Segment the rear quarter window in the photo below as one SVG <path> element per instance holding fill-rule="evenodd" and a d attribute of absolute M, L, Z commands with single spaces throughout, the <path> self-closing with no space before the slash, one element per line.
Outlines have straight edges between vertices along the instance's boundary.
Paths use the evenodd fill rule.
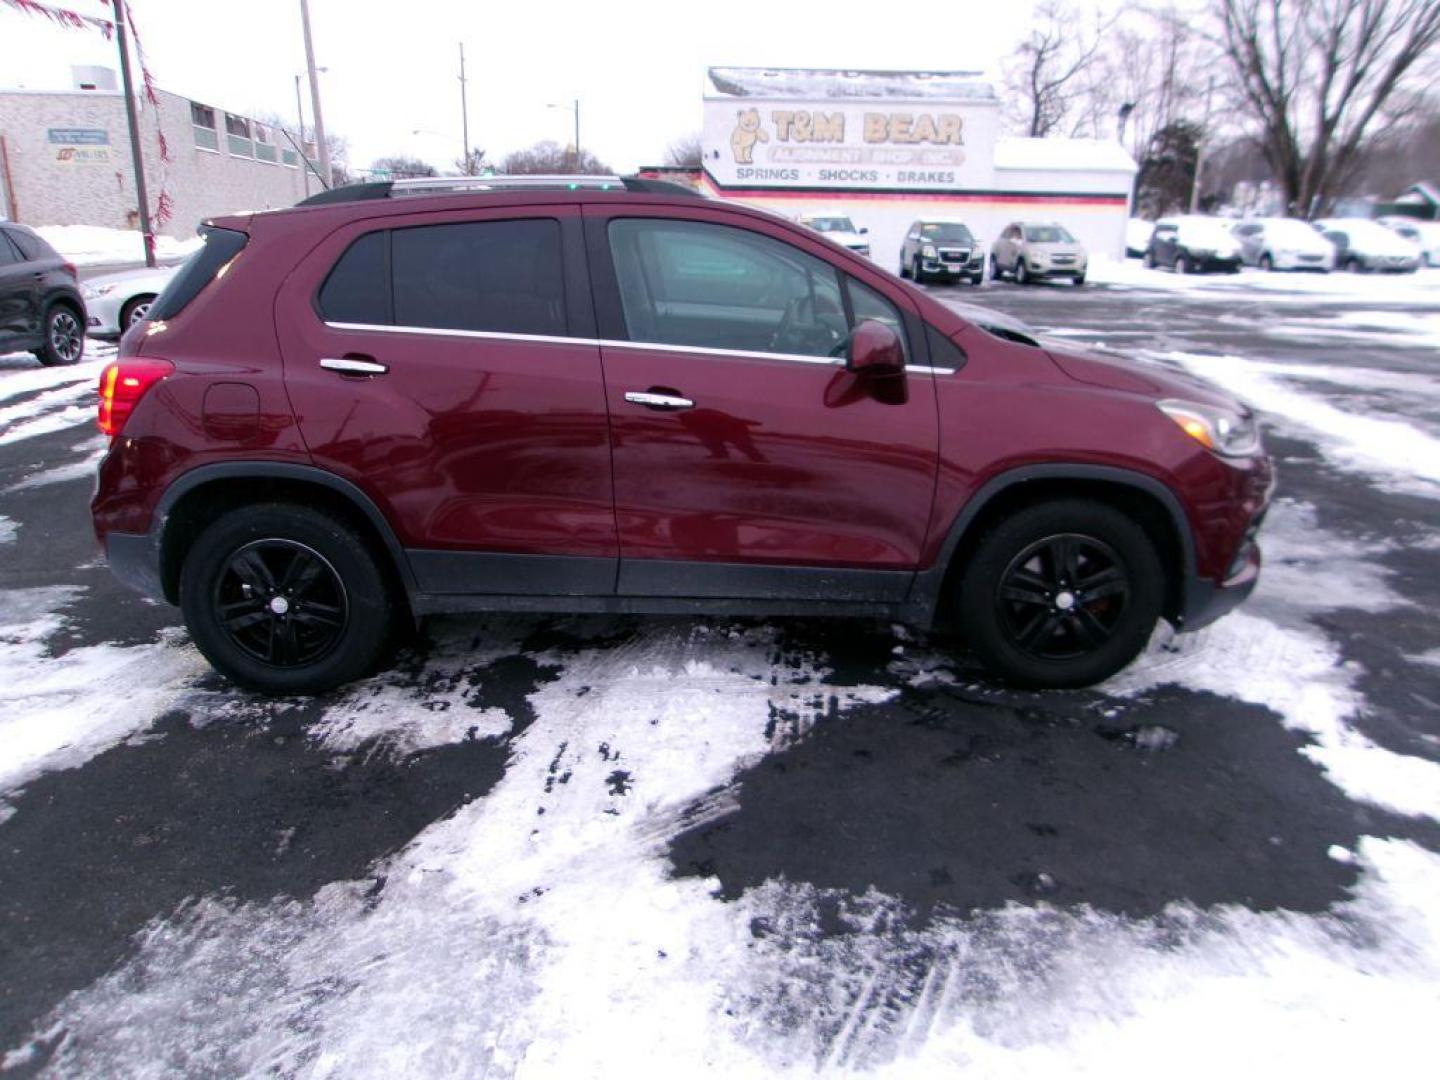
<path fill-rule="evenodd" d="M 185 308 L 248 243 L 249 237 L 244 232 L 210 226 L 200 229 L 205 244 L 189 257 L 152 304 L 146 317 L 153 322 L 172 318 Z"/>
<path fill-rule="evenodd" d="M 388 325 L 393 323 L 393 309 L 390 284 L 389 259 L 390 234 L 380 231 L 362 235 L 349 246 L 327 276 L 318 296 L 318 303 L 322 317 L 326 322 L 371 325 Z"/>

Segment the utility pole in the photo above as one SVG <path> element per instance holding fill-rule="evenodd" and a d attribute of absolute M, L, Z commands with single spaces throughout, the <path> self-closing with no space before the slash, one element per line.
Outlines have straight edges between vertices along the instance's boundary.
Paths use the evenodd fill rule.
<path fill-rule="evenodd" d="M 315 64 L 308 5 L 308 0 L 300 0 L 307 68 L 312 98 L 313 127 L 320 163 L 320 175 L 323 183 L 328 189 L 333 183 L 330 156 L 324 130 L 317 73 Z"/>
<path fill-rule="evenodd" d="M 301 91 L 301 75 L 295 74 L 295 87 L 297 106 L 299 143 L 302 158 L 306 156 L 305 149 L 303 102 Z M 309 173 L 308 162 L 306 168 L 301 169 L 303 179 L 305 196 L 309 197 Z"/>
<path fill-rule="evenodd" d="M 468 111 L 466 85 L 464 47 L 463 42 L 459 44 L 459 54 L 460 70 L 459 79 L 461 91 L 462 121 L 463 168 L 466 175 L 474 175 L 475 171 L 470 158 L 470 151 L 468 137 Z"/>
<path fill-rule="evenodd" d="M 573 101 L 574 115 L 575 173 L 578 175 L 581 171 L 580 116 L 580 102 L 578 98 Z"/>
<path fill-rule="evenodd" d="M 152 268 L 156 266 L 154 237 L 150 217 L 142 154 L 125 32 L 125 0 L 114 0 L 115 30 L 118 45 L 133 167 L 146 266 Z"/>

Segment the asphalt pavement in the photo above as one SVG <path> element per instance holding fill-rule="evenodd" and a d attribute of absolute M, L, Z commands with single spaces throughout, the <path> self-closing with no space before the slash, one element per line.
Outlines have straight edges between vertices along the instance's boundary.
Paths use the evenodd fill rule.
<path fill-rule="evenodd" d="M 797 620 L 480 617 L 432 619 L 390 670 L 364 685 L 310 700 L 269 701 L 232 689 L 197 660 L 173 609 L 141 600 L 113 580 L 96 552 L 87 506 L 99 441 L 82 386 L 5 391 L 29 370 L 20 357 L 0 363 L 0 516 L 0 646 L 11 651 L 1 710 L 81 710 L 113 735 L 49 755 L 0 790 L 0 1055 L 0 1075 L 313 1074 L 323 1048 L 342 1075 L 384 1074 L 344 1040 L 334 1011 L 404 947 L 399 936 L 309 982 L 270 992 L 264 963 L 212 993 L 169 951 L 207 904 L 298 925 L 351 889 L 345 932 L 363 936 L 429 872 L 482 882 L 467 846 L 500 844 L 486 829 L 520 836 L 487 874 L 524 883 L 494 902 L 509 920 L 586 878 L 586 851 L 554 855 L 581 834 L 592 854 L 700 898 L 694 920 L 743 912 L 749 948 L 793 957 L 911 934 L 921 946 L 840 984 L 829 1012 L 796 991 L 727 984 L 711 1000 L 716 1028 L 775 1051 L 773 1067 L 867 1069 L 906 1060 L 949 1021 L 1010 992 L 980 972 L 939 1001 L 932 973 L 955 939 L 1021 908 L 1163 928 L 1177 910 L 1325 917 L 1346 908 L 1370 871 L 1353 854 L 1378 837 L 1440 853 L 1440 826 L 1378 780 L 1379 794 L 1349 780 L 1341 750 L 1361 745 L 1419 769 L 1440 764 L 1440 575 L 1436 575 L 1437 493 L 1347 446 L 1335 412 L 1440 436 L 1433 339 L 1381 329 L 1357 336 L 1345 312 L 1387 307 L 1301 296 L 1215 299 L 1161 290 L 992 284 L 931 291 L 993 306 L 1071 339 L 1197 370 L 1208 358 L 1239 357 L 1302 405 L 1263 413 L 1281 479 L 1269 584 L 1230 626 L 1156 643 L 1127 681 L 1075 693 L 1017 693 L 990 684 L 954 638 L 922 638 L 882 624 Z M 523 994 L 531 1035 L 471 1033 L 430 1075 L 523 1072 L 503 1047 L 538 1037 L 535 1002 L 563 993 L 542 980 Z M 459 1020 L 441 1010 L 411 1014 L 395 1002 L 367 1014 L 400 1047 L 448 1037 Z M 453 898 L 430 910 L 458 943 L 492 913 Z M 269 1043 L 237 1022 L 285 995 L 298 1000 Z M 799 923 L 761 904 L 778 883 L 814 899 Z M 593 1075 L 628 1067 L 644 1048 L 595 1045 Z M 508 1016 L 498 983 L 466 1000 Z M 1013 963 L 1047 965 L 1045 938 L 1035 938 Z M 1295 678 L 1347 705 L 1333 719 Z M 165 984 L 189 987 L 185 1006 L 156 1004 Z M 57 692 L 47 679 L 75 668 L 76 684 Z M 614 996 L 608 1007 L 623 1016 L 643 998 Z M 258 938 L 215 938 L 226 949 L 251 949 Z"/>

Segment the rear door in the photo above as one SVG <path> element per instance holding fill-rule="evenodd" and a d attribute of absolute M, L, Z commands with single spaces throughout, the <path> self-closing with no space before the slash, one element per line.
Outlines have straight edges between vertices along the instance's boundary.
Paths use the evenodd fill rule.
<path fill-rule="evenodd" d="M 706 209 L 588 207 L 587 236 L 602 336 L 612 438 L 622 594 L 896 601 L 902 599 L 921 552 L 934 488 L 938 437 L 934 377 L 925 366 L 922 325 L 907 297 L 880 273 L 843 274 L 820 255 L 824 248 L 800 236 L 779 236 L 745 227 L 750 219 Z M 905 401 L 882 403 L 842 366 L 849 327 L 868 317 L 892 322 L 916 359 Z"/>
<path fill-rule="evenodd" d="M 606 406 L 577 209 L 570 205 L 400 215 L 352 224 L 328 236 L 283 284 L 276 308 L 288 387 L 301 431 L 316 464 L 360 485 L 390 518 L 407 550 L 422 592 L 444 594 L 607 594 L 613 592 L 617 558 Z"/>

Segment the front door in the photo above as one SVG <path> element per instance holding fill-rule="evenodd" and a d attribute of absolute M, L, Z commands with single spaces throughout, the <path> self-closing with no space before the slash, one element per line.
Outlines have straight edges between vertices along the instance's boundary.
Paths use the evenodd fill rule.
<path fill-rule="evenodd" d="M 907 340 L 912 358 L 924 347 L 920 324 L 903 293 L 888 295 L 883 276 L 862 271 L 869 285 L 819 257 L 824 247 L 800 236 L 781 238 L 748 226 L 752 220 L 718 210 L 668 216 L 659 208 L 634 218 L 604 207 L 586 207 L 586 232 L 599 310 L 611 427 L 622 594 L 873 600 L 900 600 L 919 559 L 935 485 L 937 424 L 933 376 L 926 368 L 907 375 L 907 400 L 884 403 L 842 365 L 850 328 L 865 317 L 890 321 Z"/>
<path fill-rule="evenodd" d="M 36 267 L 26 262 L 23 254 L 4 231 L 0 229 L 0 339 L 33 335 L 40 319 L 36 311 L 37 279 Z"/>
<path fill-rule="evenodd" d="M 574 207 L 548 205 L 528 211 L 513 208 L 402 215 L 358 223 L 333 233 L 287 279 L 276 305 L 287 383 L 304 439 L 316 464 L 359 485 L 392 520 L 424 593 L 613 593 L 618 553 L 612 504 L 609 438 L 599 348 L 595 340 L 578 213 Z"/>

